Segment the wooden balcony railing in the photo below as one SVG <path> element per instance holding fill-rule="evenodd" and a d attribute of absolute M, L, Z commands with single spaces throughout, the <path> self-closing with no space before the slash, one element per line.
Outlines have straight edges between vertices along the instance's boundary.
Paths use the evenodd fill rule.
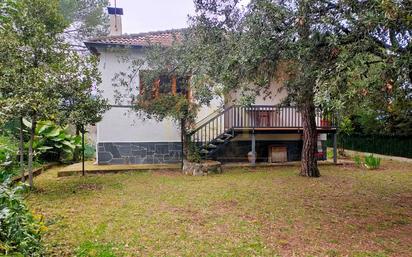
<path fill-rule="evenodd" d="M 210 143 L 229 131 L 239 129 L 263 129 L 284 130 L 302 129 L 303 127 L 301 114 L 297 107 L 272 106 L 260 105 L 258 106 L 243 107 L 241 106 L 232 106 L 213 116 L 208 121 L 204 121 L 190 133 L 190 135 L 192 142 L 203 143 Z M 331 114 L 325 114 L 320 110 L 316 110 L 316 125 L 319 130 L 331 130 L 336 128 L 336 117 Z"/>
<path fill-rule="evenodd" d="M 253 106 L 249 107 L 231 106 L 224 115 L 225 127 L 230 128 L 303 128 L 301 112 L 300 114 L 297 107 L 264 106 Z M 323 113 L 319 108 L 316 112 L 316 126 L 319 128 L 334 128 L 336 123 L 334 115 Z"/>

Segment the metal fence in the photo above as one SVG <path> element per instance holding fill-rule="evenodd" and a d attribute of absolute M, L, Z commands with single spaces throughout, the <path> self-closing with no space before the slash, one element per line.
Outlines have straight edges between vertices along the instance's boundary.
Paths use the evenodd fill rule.
<path fill-rule="evenodd" d="M 338 135 L 338 147 L 341 148 L 342 146 L 346 149 L 364 152 L 403 157 L 412 158 L 412 136 L 401 136 L 379 135 L 349 135 L 351 136 Z M 332 138 L 328 138 L 327 143 L 329 147 L 333 147 Z"/>

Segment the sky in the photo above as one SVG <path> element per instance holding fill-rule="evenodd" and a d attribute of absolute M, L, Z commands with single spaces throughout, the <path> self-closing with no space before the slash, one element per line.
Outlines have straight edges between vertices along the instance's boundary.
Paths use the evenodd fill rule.
<path fill-rule="evenodd" d="M 175 29 L 187 27 L 188 14 L 194 15 L 195 11 L 193 0 L 117 0 L 117 7 L 123 8 L 124 14 L 122 17 L 122 27 L 123 33 L 131 34 L 136 33 L 160 30 Z M 110 0 L 112 6 L 114 6 L 114 0 Z"/>

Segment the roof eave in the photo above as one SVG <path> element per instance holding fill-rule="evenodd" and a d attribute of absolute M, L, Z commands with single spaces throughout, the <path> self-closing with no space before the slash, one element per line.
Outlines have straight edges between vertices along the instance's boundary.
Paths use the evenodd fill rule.
<path fill-rule="evenodd" d="M 85 46 L 93 53 L 98 53 L 97 48 L 127 48 L 140 49 L 144 47 L 143 45 L 136 45 L 126 44 L 110 43 L 96 42 L 90 41 L 86 41 L 85 43 L 84 41 Z"/>

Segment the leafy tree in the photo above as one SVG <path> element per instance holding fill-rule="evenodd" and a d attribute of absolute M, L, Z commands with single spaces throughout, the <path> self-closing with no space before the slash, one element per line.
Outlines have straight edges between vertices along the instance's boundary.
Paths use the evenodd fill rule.
<path fill-rule="evenodd" d="M 101 80 L 97 65 L 97 57 L 92 55 L 84 56 L 81 55 L 77 52 L 72 51 L 67 56 L 65 61 L 66 65 L 65 73 L 62 75 L 61 92 L 63 100 L 59 108 L 59 113 L 58 120 L 60 124 L 70 124 L 75 126 L 77 136 L 80 132 L 85 133 L 84 127 L 95 124 L 100 121 L 104 112 L 109 109 L 107 99 L 103 98 L 99 86 Z M 76 162 L 78 159 L 78 149 L 76 149 L 73 158 Z"/>
<path fill-rule="evenodd" d="M 105 100 L 101 98 L 98 88 L 100 81 L 94 57 L 82 57 L 71 49 L 60 35 L 68 25 L 59 11 L 59 1 L 33 0 L 19 1 L 18 10 L 0 32 L 1 40 L 8 39 L 0 46 L 2 55 L 7 58 L 1 58 L 0 105 L 2 109 L 1 117 L 8 119 L 14 116 L 19 116 L 21 121 L 27 116 L 31 121 L 28 159 L 29 183 L 33 187 L 32 176 L 33 146 L 37 122 L 39 120 L 58 120 L 68 122 L 76 120 L 75 124 L 87 124 L 97 121 L 102 113 L 106 109 Z"/>
<path fill-rule="evenodd" d="M 108 31 L 108 16 L 105 11 L 105 7 L 109 5 L 109 0 L 60 0 L 60 9 L 65 19 L 69 25 L 65 30 L 63 34 L 67 42 L 69 42 L 72 48 L 79 51 L 86 51 L 83 41 L 88 38 L 106 35 Z"/>
<path fill-rule="evenodd" d="M 3 24 L 10 22 L 11 14 L 15 12 L 16 10 L 17 2 L 14 0 L 2 0 L 0 3 L 0 28 L 3 27 Z"/>
<path fill-rule="evenodd" d="M 339 48 L 339 56 L 337 64 L 329 70 L 325 80 L 327 84 L 322 82 L 320 90 L 325 93 L 319 98 L 325 103 L 341 111 L 344 116 L 351 117 L 355 126 L 355 131 L 359 133 L 386 134 L 393 134 L 404 135 L 411 134 L 412 114 L 411 110 L 412 104 L 412 65 L 412 21 L 410 12 L 412 5 L 410 1 L 350 1 L 342 3 L 334 3 L 335 10 L 342 15 L 341 21 L 345 19 L 346 23 L 341 32 L 347 36 L 346 43 Z"/>
<path fill-rule="evenodd" d="M 37 119 L 46 119 L 55 114 L 58 106 L 59 100 L 57 93 L 57 74 L 60 69 L 59 63 L 64 57 L 63 50 L 65 46 L 59 37 L 66 25 L 58 10 L 57 1 L 33 0 L 19 1 L 18 10 L 12 17 L 11 22 L 7 24 L 1 31 L 1 38 L 5 38 L 10 40 L 9 44 L 5 44 L 9 51 L 8 54 L 10 58 L 6 60 L 2 60 L 2 65 L 10 67 L 2 72 L 2 78 L 5 79 L 1 85 L 1 90 L 2 94 L 1 105 L 5 113 L 10 115 L 17 114 L 21 117 L 28 116 L 31 118 L 32 124 L 28 158 L 29 182 L 33 187 L 32 174 L 33 149 L 32 146 Z"/>
<path fill-rule="evenodd" d="M 301 175 L 315 177 L 320 176 L 315 157 L 317 136 L 315 118 L 315 107 L 320 106 L 330 111 L 342 110 L 349 102 L 342 99 L 350 99 L 351 93 L 356 87 L 349 78 L 357 73 L 360 65 L 383 64 L 383 68 L 377 69 L 376 76 L 369 77 L 368 87 L 377 87 L 382 88 L 385 84 L 393 86 L 393 91 L 404 88 L 410 88 L 411 61 L 411 37 L 410 1 L 353 1 L 316 0 L 288 1 L 252 0 L 245 10 L 238 8 L 238 1 L 195 0 L 197 13 L 192 19 L 192 30 L 189 39 L 184 43 L 190 46 L 187 54 L 193 74 L 205 75 L 218 85 L 223 85 L 226 92 L 234 88 L 241 88 L 244 92 L 253 91 L 245 95 L 246 100 L 253 101 L 256 90 L 247 85 L 252 83 L 265 88 L 277 71 L 286 65 L 288 75 L 284 82 L 288 93 L 287 101 L 296 104 L 302 114 L 304 137 L 302 156 Z M 365 86 L 366 80 L 361 76 L 357 81 Z"/>
<path fill-rule="evenodd" d="M 79 128 L 87 125 L 96 123 L 101 120 L 102 115 L 108 108 L 107 100 L 102 97 L 99 85 L 101 82 L 100 73 L 97 66 L 98 62 L 97 58 L 94 56 L 82 56 L 76 52 L 72 51 L 67 54 L 65 61 L 64 59 L 65 72 L 61 74 L 60 80 L 61 84 L 61 96 L 64 100 L 61 104 L 59 110 L 59 119 L 61 124 L 72 124 Z"/>

